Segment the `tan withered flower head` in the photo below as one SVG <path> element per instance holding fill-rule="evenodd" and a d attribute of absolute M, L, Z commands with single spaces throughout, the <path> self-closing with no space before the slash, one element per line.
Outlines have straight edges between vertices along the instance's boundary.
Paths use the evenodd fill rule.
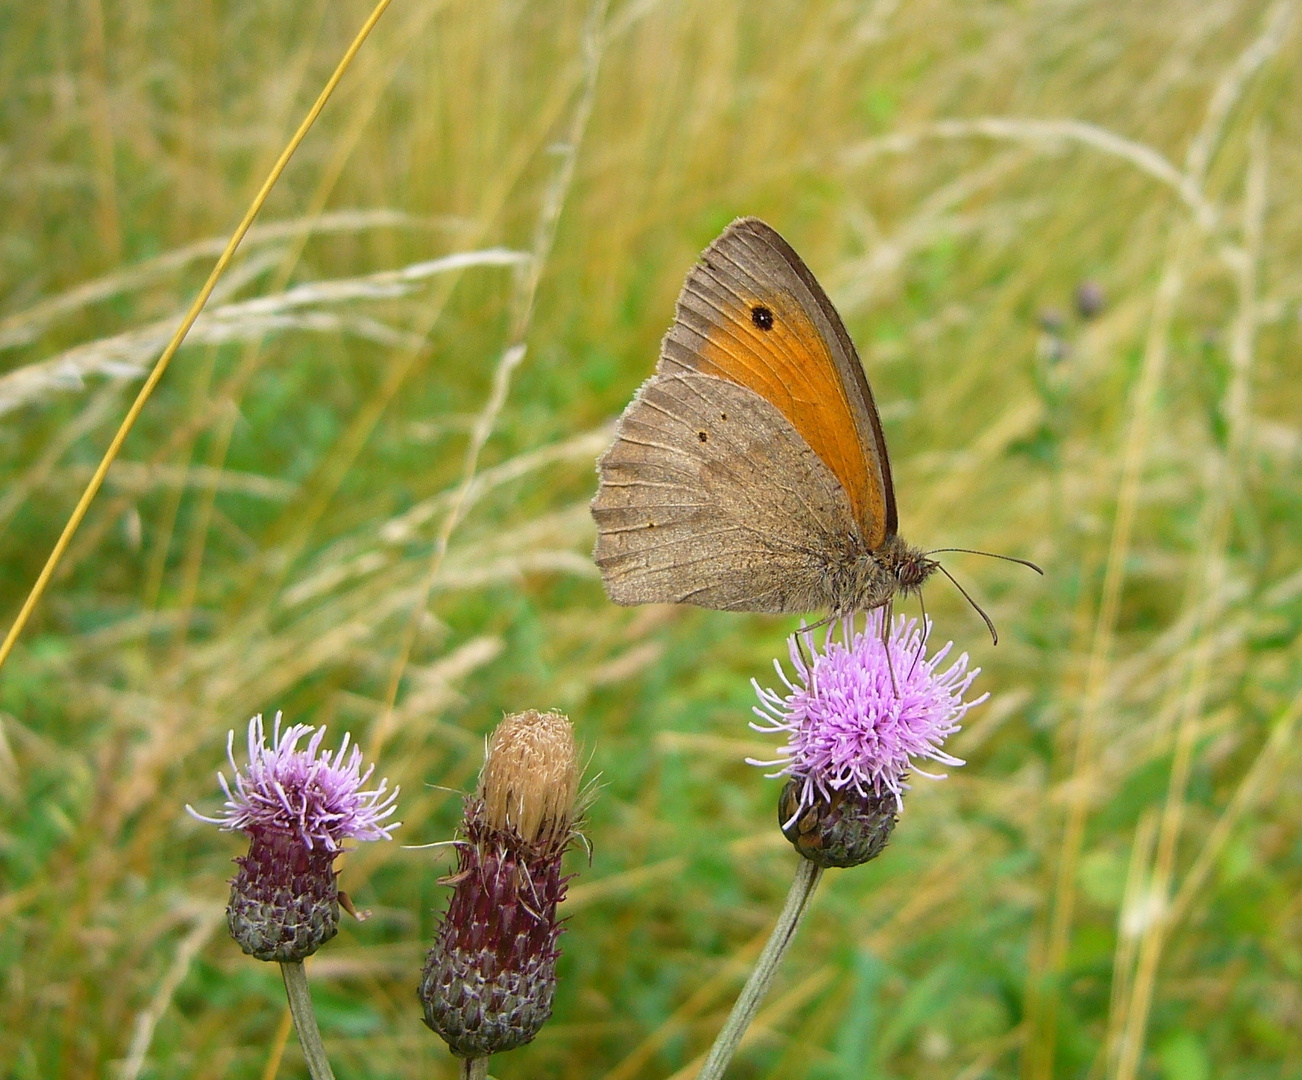
<path fill-rule="evenodd" d="M 526 843 L 548 845 L 569 836 L 579 784 L 579 771 L 571 721 L 561 713 L 529 711 L 507 715 L 491 735 L 479 784 L 479 796 L 483 801 L 487 822 L 496 829 L 516 832 Z"/>

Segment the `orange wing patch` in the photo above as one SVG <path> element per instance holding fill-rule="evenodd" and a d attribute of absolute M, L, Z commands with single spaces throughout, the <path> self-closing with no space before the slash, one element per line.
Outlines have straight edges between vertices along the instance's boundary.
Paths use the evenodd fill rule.
<path fill-rule="evenodd" d="M 777 408 L 830 469 L 847 492 L 856 520 L 866 527 L 866 540 L 874 549 L 885 539 L 885 494 L 868 471 L 868 449 L 860 441 L 845 390 L 826 340 L 792 288 L 764 287 L 773 269 L 762 267 L 745 275 L 722 259 L 718 265 L 700 265 L 689 275 L 679 299 L 678 320 L 666 339 L 664 359 L 675 365 L 719 377 L 753 390 Z"/>

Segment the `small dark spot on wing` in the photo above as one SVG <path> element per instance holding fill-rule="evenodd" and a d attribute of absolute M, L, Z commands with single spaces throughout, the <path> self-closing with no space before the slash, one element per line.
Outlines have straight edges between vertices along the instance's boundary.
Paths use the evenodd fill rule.
<path fill-rule="evenodd" d="M 708 441 L 708 434 L 705 430 L 698 431 L 698 438 L 700 442 L 704 443 Z"/>
<path fill-rule="evenodd" d="M 774 324 L 774 316 L 771 309 L 763 305 L 755 305 L 751 311 L 751 316 L 753 324 L 758 328 L 764 331 L 771 330 Z"/>

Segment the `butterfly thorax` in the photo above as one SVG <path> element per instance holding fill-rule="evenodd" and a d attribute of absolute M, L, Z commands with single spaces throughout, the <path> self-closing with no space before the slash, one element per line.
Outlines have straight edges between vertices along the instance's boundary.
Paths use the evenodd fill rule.
<path fill-rule="evenodd" d="M 825 567 L 823 584 L 829 613 L 836 617 L 875 609 L 885 604 L 897 595 L 909 595 L 919 591 L 923 583 L 937 567 L 937 563 L 895 534 L 890 534 L 878 548 L 871 550 L 844 550 Z"/>

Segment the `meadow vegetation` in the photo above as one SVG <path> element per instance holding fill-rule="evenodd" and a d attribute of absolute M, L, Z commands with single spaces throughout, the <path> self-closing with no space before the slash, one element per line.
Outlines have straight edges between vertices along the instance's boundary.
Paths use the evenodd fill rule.
<path fill-rule="evenodd" d="M 591 562 L 593 466 L 617 414 L 651 370 L 685 270 L 735 215 L 762 215 L 800 250 L 842 311 L 883 409 L 905 537 L 927 547 L 968 546 L 1037 560 L 1047 576 L 964 554 L 944 558 L 999 624 L 997 648 L 954 590 L 934 578 L 925 598 L 939 635 L 971 653 L 992 696 L 947 748 L 969 762 L 943 782 L 917 780 L 887 853 L 866 867 L 831 873 L 733 1074 L 739 1077 L 1271 1078 L 1302 1075 L 1302 651 L 1302 385 L 1298 327 L 1302 288 L 1302 10 L 1285 0 L 777 2 L 400 0 L 392 5 L 296 158 L 137 426 L 0 681 L 0 1074 L 13 1078 L 301 1076 L 277 969 L 242 956 L 222 925 L 237 839 L 192 821 L 182 805 L 215 808 L 226 734 L 258 711 L 351 732 L 401 793 L 399 839 L 349 856 L 341 881 L 372 919 L 351 923 L 308 965 L 324 1034 L 339 1077 L 453 1077 L 456 1063 L 421 1022 L 415 990 L 449 862 L 445 849 L 403 850 L 450 836 L 491 728 L 507 709 L 566 710 L 604 787 L 590 814 L 591 867 L 576 855 L 556 1014 L 534 1044 L 492 1062 L 495 1076 L 621 1080 L 692 1075 L 782 902 L 796 858 L 775 827 L 778 784 L 742 762 L 773 751 L 746 723 L 795 619 L 611 605 Z M 0 612 L 15 613 L 119 419 L 252 195 L 369 9 L 358 0 L 62 0 L 0 10 Z M 1107 304 L 1085 320 L 1072 299 L 1081 281 L 1100 284 Z"/>

